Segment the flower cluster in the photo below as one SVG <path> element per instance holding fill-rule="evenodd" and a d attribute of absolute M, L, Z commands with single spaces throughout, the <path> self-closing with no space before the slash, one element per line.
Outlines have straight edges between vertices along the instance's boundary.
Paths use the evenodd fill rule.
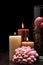
<path fill-rule="evenodd" d="M 15 54 L 13 56 L 12 61 L 15 63 L 24 63 L 22 64 L 30 63 L 28 64 L 34 63 L 35 60 L 36 62 L 38 55 L 39 57 L 38 53 L 34 50 L 35 49 L 30 47 L 30 46 L 24 46 L 20 47 L 16 49 L 15 50 Z"/>

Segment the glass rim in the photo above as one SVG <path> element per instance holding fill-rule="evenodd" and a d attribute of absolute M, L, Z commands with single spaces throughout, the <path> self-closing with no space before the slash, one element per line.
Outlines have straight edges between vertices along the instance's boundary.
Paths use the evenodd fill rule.
<path fill-rule="evenodd" d="M 36 5 L 33 7 L 38 7 L 43 8 L 43 5 Z"/>

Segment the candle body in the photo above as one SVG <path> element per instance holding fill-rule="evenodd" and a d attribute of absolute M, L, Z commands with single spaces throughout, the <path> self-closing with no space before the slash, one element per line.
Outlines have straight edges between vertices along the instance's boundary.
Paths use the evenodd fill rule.
<path fill-rule="evenodd" d="M 21 36 L 9 36 L 9 60 L 11 60 L 13 55 L 14 55 L 15 51 L 15 49 L 21 46 Z"/>
<path fill-rule="evenodd" d="M 22 41 L 26 41 L 26 38 L 29 37 L 29 29 L 18 29 L 18 35 L 21 35 L 22 37 Z"/>
<path fill-rule="evenodd" d="M 29 46 L 33 48 L 34 46 L 34 42 L 28 42 L 24 41 L 26 42 L 22 42 L 22 46 Z"/>

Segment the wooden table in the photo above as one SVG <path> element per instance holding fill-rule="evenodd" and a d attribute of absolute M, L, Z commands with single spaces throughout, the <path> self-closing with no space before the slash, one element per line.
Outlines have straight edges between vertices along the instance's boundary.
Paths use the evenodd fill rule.
<path fill-rule="evenodd" d="M 0 65 L 18 65 L 20 64 L 15 64 L 9 61 L 8 58 L 9 60 L 9 56 L 8 52 L 1 52 L 0 55 Z M 35 63 L 31 65 L 43 65 L 43 59 L 42 61 L 40 60 L 39 60 Z M 23 65 L 23 64 L 22 63 L 22 65 Z M 29 64 L 28 63 L 28 65 L 29 65 Z"/>

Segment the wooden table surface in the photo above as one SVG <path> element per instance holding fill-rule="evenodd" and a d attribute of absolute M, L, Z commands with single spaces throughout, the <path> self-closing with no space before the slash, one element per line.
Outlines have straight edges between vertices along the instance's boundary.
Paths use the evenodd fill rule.
<path fill-rule="evenodd" d="M 9 61 L 8 58 L 9 60 L 9 55 L 7 51 L 5 52 L 0 52 L 0 65 L 18 65 L 20 64 L 15 64 Z M 40 60 L 39 60 L 35 63 L 31 65 L 43 65 L 43 59 L 42 61 Z M 23 64 L 22 63 L 22 65 L 23 65 Z M 28 65 L 29 65 L 29 64 L 28 63 Z"/>

